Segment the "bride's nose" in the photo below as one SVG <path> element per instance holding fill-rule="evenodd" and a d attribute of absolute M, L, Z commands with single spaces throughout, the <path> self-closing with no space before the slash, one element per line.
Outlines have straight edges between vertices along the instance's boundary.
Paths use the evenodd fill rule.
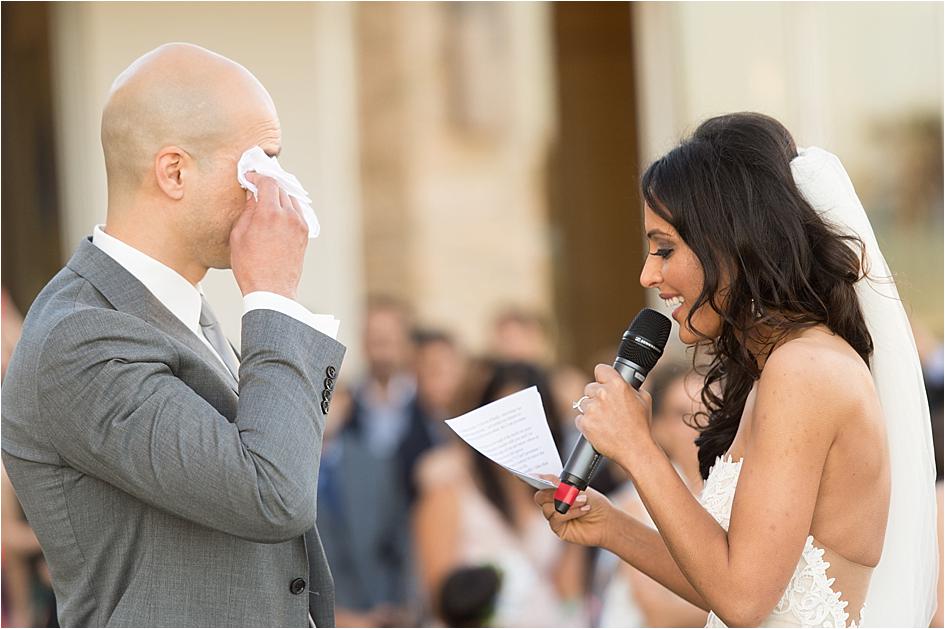
<path fill-rule="evenodd" d="M 647 254 L 641 271 L 640 280 L 641 285 L 645 288 L 657 288 L 662 282 L 661 268 L 662 257 Z"/>

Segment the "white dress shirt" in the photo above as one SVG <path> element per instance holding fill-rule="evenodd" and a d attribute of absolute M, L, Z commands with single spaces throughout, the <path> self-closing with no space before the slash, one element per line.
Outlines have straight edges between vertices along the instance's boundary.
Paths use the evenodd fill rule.
<path fill-rule="evenodd" d="M 202 332 L 199 323 L 203 291 L 199 284 L 195 286 L 171 268 L 105 232 L 102 225 L 97 225 L 93 231 L 92 243 L 112 258 L 136 278 L 176 317 L 189 329 L 223 362 L 223 358 L 219 356 Z M 257 291 L 248 294 L 243 298 L 244 313 L 257 309 L 270 309 L 291 317 L 332 338 L 336 338 L 340 321 L 329 315 L 316 315 L 294 300 L 271 292 Z"/>

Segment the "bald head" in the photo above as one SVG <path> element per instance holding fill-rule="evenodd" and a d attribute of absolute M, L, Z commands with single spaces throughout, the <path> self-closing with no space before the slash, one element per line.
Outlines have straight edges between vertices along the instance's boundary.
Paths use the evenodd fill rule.
<path fill-rule="evenodd" d="M 176 43 L 164 45 L 141 56 L 115 79 L 103 112 L 101 133 L 110 194 L 136 191 L 155 169 L 155 157 L 162 148 L 175 145 L 187 152 L 196 162 L 237 141 L 237 134 L 268 116 L 275 120 L 275 108 L 267 91 L 246 68 L 222 56 L 195 45 Z"/>

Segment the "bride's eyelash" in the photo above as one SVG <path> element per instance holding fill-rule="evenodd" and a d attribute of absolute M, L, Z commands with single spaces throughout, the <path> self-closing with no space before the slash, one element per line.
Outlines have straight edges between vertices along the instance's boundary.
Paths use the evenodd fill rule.
<path fill-rule="evenodd" d="M 673 249 L 667 248 L 657 249 L 655 252 L 650 252 L 649 255 L 657 256 L 665 258 L 669 257 L 673 251 Z"/>

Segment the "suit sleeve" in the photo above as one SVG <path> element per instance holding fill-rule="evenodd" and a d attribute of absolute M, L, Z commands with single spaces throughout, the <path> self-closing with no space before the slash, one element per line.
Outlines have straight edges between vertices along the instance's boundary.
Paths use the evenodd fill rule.
<path fill-rule="evenodd" d="M 85 310 L 68 315 L 47 337 L 39 363 L 38 403 L 47 420 L 51 440 L 65 463 L 115 486 L 149 504 L 205 526 L 253 541 L 274 543 L 294 538 L 314 526 L 318 467 L 325 419 L 319 397 L 327 370 L 337 371 L 344 354 L 344 346 L 290 317 L 270 310 L 255 310 L 243 315 L 239 400 L 236 420 L 232 423 L 176 375 L 179 359 L 158 331 L 138 319 L 117 311 Z"/>

